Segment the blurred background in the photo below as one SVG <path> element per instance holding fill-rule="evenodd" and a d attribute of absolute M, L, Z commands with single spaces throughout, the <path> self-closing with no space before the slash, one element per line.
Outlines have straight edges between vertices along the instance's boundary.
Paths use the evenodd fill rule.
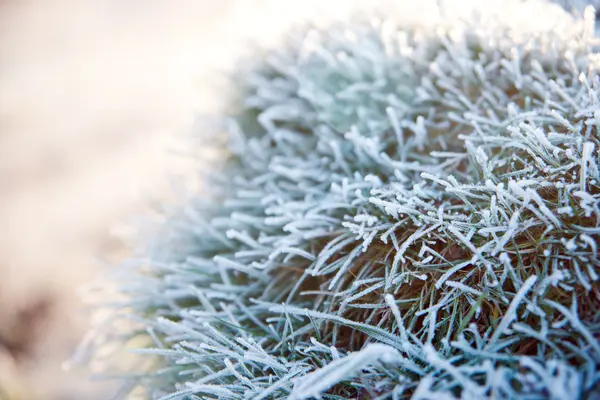
<path fill-rule="evenodd" d="M 171 196 L 171 177 L 193 177 L 195 163 L 169 151 L 181 147 L 197 112 L 209 110 L 214 102 L 202 89 L 208 73 L 228 50 L 223 35 L 238 12 L 233 1 L 81 0 L 0 0 L 0 399 L 109 399 L 111 386 L 106 382 L 90 383 L 83 368 L 62 369 L 86 330 L 89 311 L 84 309 L 75 289 L 99 275 L 100 270 L 126 256 L 135 218 L 143 218 L 149 202 Z"/>
<path fill-rule="evenodd" d="M 334 13 L 347 9 L 338 0 L 320 1 L 231 0 L 0 0 L 0 400 L 28 400 L 111 399 L 111 386 L 108 382 L 91 383 L 84 367 L 63 368 L 87 330 L 89 314 L 76 290 L 128 255 L 130 243 L 135 242 L 137 221 L 144 219 L 151 201 L 176 201 L 171 181 L 193 182 L 196 163 L 169 150 L 183 150 L 197 114 L 213 111 L 222 97 L 213 71 L 229 68 L 250 37 L 268 42 L 306 12 L 321 12 L 325 8 Z"/>

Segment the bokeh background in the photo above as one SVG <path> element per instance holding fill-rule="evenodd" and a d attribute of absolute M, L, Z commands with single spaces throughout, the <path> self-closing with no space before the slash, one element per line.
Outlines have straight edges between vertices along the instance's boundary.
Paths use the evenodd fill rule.
<path fill-rule="evenodd" d="M 103 268 L 126 256 L 136 218 L 143 217 L 150 201 L 157 201 L 171 193 L 170 180 L 193 175 L 193 162 L 172 153 L 190 128 L 194 115 L 211 104 L 201 91 L 205 72 L 214 66 L 220 49 L 218 35 L 234 11 L 233 1 L 184 1 L 126 0 L 72 1 L 52 0 L 30 1 L 0 0 L 0 399 L 109 399 L 111 387 L 108 382 L 89 383 L 86 369 L 76 366 L 67 371 L 63 367 L 87 329 L 89 311 L 83 307 L 76 288 L 98 276 Z"/>
<path fill-rule="evenodd" d="M 0 400 L 111 399 L 112 387 L 109 382 L 89 382 L 87 370 L 81 366 L 64 367 L 87 330 L 90 313 L 77 293 L 80 286 L 92 282 L 125 257 L 138 236 L 137 225 L 149 215 L 150 203 L 180 201 L 174 189 L 183 183 L 192 187 L 198 162 L 178 154 L 185 149 L 196 115 L 213 111 L 223 97 L 219 87 L 220 71 L 230 68 L 251 39 L 269 42 L 296 20 L 311 13 L 347 11 L 347 2 L 248 0 L 0 0 Z"/>

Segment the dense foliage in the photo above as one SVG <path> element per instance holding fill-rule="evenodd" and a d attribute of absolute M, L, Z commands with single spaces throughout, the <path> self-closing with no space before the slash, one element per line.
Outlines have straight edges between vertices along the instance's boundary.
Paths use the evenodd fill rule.
<path fill-rule="evenodd" d="M 508 1 L 501 7 L 492 2 L 461 14 L 445 7 L 426 10 L 427 19 L 417 19 L 393 9 L 316 29 L 306 27 L 289 34 L 286 46 L 265 52 L 263 63 L 238 71 L 240 101 L 227 126 L 228 147 L 220 174 L 205 185 L 207 191 L 172 218 L 149 252 L 149 259 L 123 287 L 130 296 L 128 313 L 136 314 L 154 343 L 145 352 L 159 355 L 163 365 L 142 382 L 156 398 L 275 399 L 335 398 L 490 399 L 536 398 L 571 399 L 600 396 L 600 281 L 599 68 L 592 10 L 580 19 L 548 3 Z"/>

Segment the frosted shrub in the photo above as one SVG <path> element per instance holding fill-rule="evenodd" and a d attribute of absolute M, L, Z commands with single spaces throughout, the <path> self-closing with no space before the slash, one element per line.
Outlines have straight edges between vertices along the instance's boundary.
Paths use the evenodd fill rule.
<path fill-rule="evenodd" d="M 122 286 L 130 298 L 126 312 L 135 314 L 144 329 L 129 334 L 145 336 L 154 342 L 143 352 L 158 355 L 161 364 L 138 381 L 156 398 L 205 399 L 347 398 L 410 399 L 571 399 L 600 397 L 600 294 L 599 57 L 594 54 L 594 10 L 588 9 L 582 19 L 548 3 L 507 1 L 503 6 L 486 2 L 467 12 L 424 4 L 426 18 L 412 18 L 398 7 L 317 29 L 309 27 L 291 32 L 285 46 L 265 52 L 262 63 L 238 71 L 239 100 L 226 128 L 228 145 L 220 175 L 206 184 L 206 192 L 172 218 L 149 252 L 148 261 Z M 210 139 L 218 149 L 224 135 Z"/>

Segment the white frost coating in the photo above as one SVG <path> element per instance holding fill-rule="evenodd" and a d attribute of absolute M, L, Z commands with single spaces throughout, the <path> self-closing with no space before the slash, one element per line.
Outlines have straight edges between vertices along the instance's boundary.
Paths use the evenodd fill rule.
<path fill-rule="evenodd" d="M 289 397 L 290 400 L 301 400 L 316 397 L 339 382 L 347 379 L 356 377 L 362 369 L 375 366 L 381 363 L 395 363 L 400 359 L 401 355 L 397 350 L 389 346 L 381 344 L 369 344 L 365 348 L 358 352 L 347 355 L 343 358 L 331 362 L 326 366 L 311 373 L 299 380 L 297 382 Z"/>
<path fill-rule="evenodd" d="M 527 293 L 533 286 L 537 280 L 537 276 L 533 275 L 527 279 L 511 301 L 510 305 L 500 323 L 494 332 L 488 343 L 488 347 L 492 347 L 497 339 L 500 337 L 513 321 L 517 319 L 517 309 L 523 301 Z"/>
<path fill-rule="evenodd" d="M 151 398 L 283 399 L 288 398 L 474 399 L 577 398 L 600 396 L 599 297 L 600 189 L 599 162 L 600 134 L 600 60 L 590 11 L 576 16 L 540 0 L 469 1 L 451 0 L 422 2 L 384 1 L 348 21 L 321 22 L 294 30 L 278 48 L 259 51 L 236 64 L 235 95 L 225 128 L 205 140 L 225 157 L 220 173 L 208 171 L 203 193 L 170 219 L 121 289 L 128 299 L 119 309 L 131 314 L 159 349 L 145 349 L 164 360 L 159 373 L 140 380 Z M 230 133 L 230 147 L 224 152 L 225 134 Z"/>

